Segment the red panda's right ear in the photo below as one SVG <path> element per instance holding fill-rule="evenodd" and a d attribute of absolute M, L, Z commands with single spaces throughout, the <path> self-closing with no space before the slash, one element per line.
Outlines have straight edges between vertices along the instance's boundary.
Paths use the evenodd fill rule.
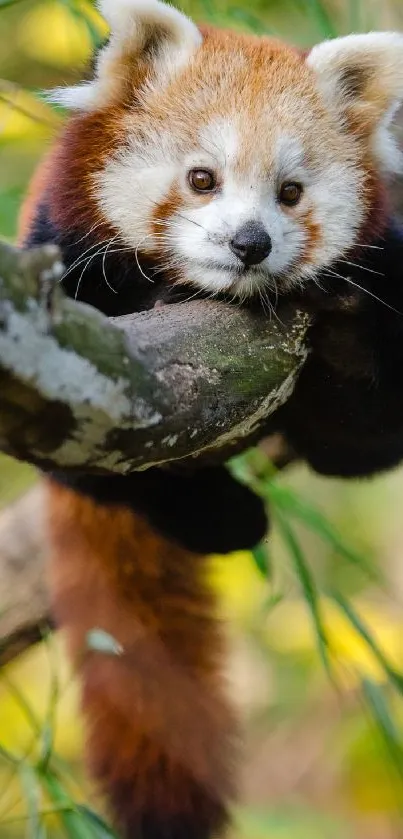
<path fill-rule="evenodd" d="M 61 88 L 51 92 L 49 99 L 66 107 L 90 111 L 100 109 L 119 102 L 124 102 L 133 90 L 138 90 L 146 84 L 154 87 L 168 82 L 171 77 L 186 64 L 201 43 L 202 37 L 196 25 L 182 13 L 173 7 L 159 0 L 98 0 L 98 8 L 110 26 L 110 35 L 106 46 L 100 51 L 96 65 L 95 77 L 92 81 L 72 87 Z"/>

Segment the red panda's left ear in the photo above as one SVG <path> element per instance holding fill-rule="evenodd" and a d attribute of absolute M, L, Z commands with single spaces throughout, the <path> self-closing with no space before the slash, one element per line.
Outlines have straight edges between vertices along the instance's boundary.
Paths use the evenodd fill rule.
<path fill-rule="evenodd" d="M 202 41 L 202 37 L 196 25 L 179 10 L 160 0 L 97 0 L 98 8 L 111 28 L 107 43 L 98 53 L 95 70 L 95 78 L 91 81 L 71 87 L 61 88 L 50 93 L 48 98 L 67 107 L 84 110 L 98 110 L 120 102 L 130 101 L 133 92 L 159 85 L 166 85 L 175 73 L 188 62 Z"/>
<path fill-rule="evenodd" d="M 388 171 L 401 170 L 403 161 L 402 156 L 389 130 L 390 123 L 397 108 L 403 100 L 403 35 L 391 32 L 374 32 L 369 34 L 351 35 L 323 42 L 312 49 L 307 58 L 307 63 L 315 73 L 327 107 L 331 110 L 347 129 L 370 142 L 372 152 L 380 165 Z"/>

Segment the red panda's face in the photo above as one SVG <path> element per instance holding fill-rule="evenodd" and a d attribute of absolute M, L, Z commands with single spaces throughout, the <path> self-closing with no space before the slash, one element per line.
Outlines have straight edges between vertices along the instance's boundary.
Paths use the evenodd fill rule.
<path fill-rule="evenodd" d="M 140 119 L 137 113 L 127 115 L 126 141 L 97 176 L 96 193 L 101 209 L 128 245 L 158 257 L 158 261 L 180 279 L 211 292 L 228 291 L 242 297 L 261 289 L 285 286 L 310 275 L 352 245 L 365 215 L 363 196 L 365 177 L 352 139 L 341 139 L 312 91 L 295 90 L 299 61 L 293 57 L 296 73 L 287 90 L 274 91 L 269 66 L 251 101 L 248 93 L 255 67 L 246 66 L 236 53 L 227 81 L 205 79 L 206 64 L 201 61 L 192 96 L 179 89 L 164 92 L 163 113 L 157 115 L 158 101 L 147 101 Z M 239 80 L 235 70 L 240 63 Z"/>
<path fill-rule="evenodd" d="M 111 9 L 112 0 L 102 0 L 118 33 L 101 55 L 96 82 L 81 90 L 82 107 L 102 109 L 107 121 L 109 113 L 121 123 L 115 147 L 92 177 L 92 194 L 98 209 L 124 242 L 138 253 L 150 254 L 169 275 L 214 294 L 223 290 L 241 298 L 260 292 L 284 290 L 315 276 L 359 242 L 374 199 L 374 174 L 396 154 L 386 129 L 385 117 L 399 90 L 403 93 L 403 39 L 396 35 L 353 36 L 318 46 L 306 58 L 279 42 L 214 31 L 201 32 L 180 13 L 154 0 L 127 0 L 122 6 L 133 18 L 119 36 L 118 3 Z M 390 63 L 401 61 L 398 80 L 392 79 Z"/>

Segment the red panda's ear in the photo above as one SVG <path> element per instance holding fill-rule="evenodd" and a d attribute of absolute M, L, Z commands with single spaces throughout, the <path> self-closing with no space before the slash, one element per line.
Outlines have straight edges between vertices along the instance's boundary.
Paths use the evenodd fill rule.
<path fill-rule="evenodd" d="M 126 99 L 130 92 L 147 84 L 156 85 L 166 83 L 178 69 L 184 66 L 201 43 L 202 37 L 196 25 L 182 13 L 173 7 L 159 0 L 98 0 L 98 8 L 110 26 L 110 37 L 98 56 L 94 80 L 73 87 L 61 88 L 51 93 L 49 98 L 67 107 L 85 110 L 96 110 Z"/>
<path fill-rule="evenodd" d="M 397 108 L 403 100 L 403 35 L 391 32 L 375 32 L 361 35 L 352 35 L 323 42 L 312 49 L 307 58 L 307 63 L 315 73 L 327 107 L 335 113 L 338 119 L 358 136 L 365 138 L 370 142 L 372 152 L 378 163 L 387 170 L 396 171 L 402 169 L 402 158 L 389 129 L 390 123 Z"/>

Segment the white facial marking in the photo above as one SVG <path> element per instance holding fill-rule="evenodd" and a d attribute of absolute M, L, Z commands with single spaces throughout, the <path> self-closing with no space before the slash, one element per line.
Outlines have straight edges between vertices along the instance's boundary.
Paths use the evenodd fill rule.
<path fill-rule="evenodd" d="M 359 197 L 362 174 L 355 160 L 335 162 L 331 153 L 321 149 L 313 160 L 298 136 L 270 126 L 267 157 L 263 159 L 251 149 L 245 148 L 241 119 L 216 120 L 204 127 L 189 151 L 167 131 L 150 132 L 146 143 L 132 140 L 132 144 L 109 162 L 97 181 L 97 194 L 104 213 L 128 245 L 142 253 L 161 254 L 161 265 L 177 270 L 179 279 L 214 294 L 226 291 L 241 298 L 268 291 L 285 290 L 337 258 L 353 244 L 356 232 L 362 222 L 363 212 Z M 243 226 L 251 223 L 261 225 L 271 238 L 272 250 L 260 263 L 246 267 L 230 247 L 231 240 Z M 217 190 L 207 195 L 194 194 L 189 185 L 188 173 L 193 169 L 207 169 L 217 178 Z M 279 190 L 286 181 L 301 184 L 303 191 L 299 204 L 293 208 L 284 207 L 279 200 Z M 158 219 L 158 206 L 169 198 L 173 185 L 180 196 L 178 212 L 173 209 L 169 219 Z M 308 259 L 303 258 L 310 241 L 311 228 L 315 224 L 321 233 Z"/>
<path fill-rule="evenodd" d="M 267 171 L 252 149 L 247 167 L 239 170 L 238 163 L 239 155 L 244 154 L 241 125 L 221 120 L 217 120 L 204 128 L 199 138 L 201 150 L 196 158 L 194 154 L 186 160 L 185 170 L 192 165 L 204 166 L 218 169 L 220 189 L 205 205 L 187 209 L 178 219 L 173 218 L 172 239 L 176 236 L 176 246 L 182 263 L 186 265 L 185 276 L 191 282 L 213 293 L 229 290 L 237 296 L 249 296 L 257 290 L 264 290 L 266 286 L 275 291 L 275 277 L 296 258 L 302 247 L 305 237 L 301 229 L 282 213 L 277 202 L 277 179 L 274 173 Z M 245 271 L 244 266 L 230 248 L 230 242 L 241 227 L 250 222 L 260 223 L 272 238 L 272 250 L 270 255 L 260 263 Z M 295 165 L 296 154 L 299 162 L 303 154 L 298 140 L 287 145 L 288 150 L 292 150 L 292 160 Z M 286 242 L 291 233 L 294 237 Z M 285 172 L 286 162 L 281 166 Z"/>
<path fill-rule="evenodd" d="M 160 257 L 160 267 L 171 267 L 179 279 L 214 294 L 224 291 L 242 298 L 258 292 L 285 290 L 312 277 L 349 251 L 356 241 L 368 211 L 365 187 L 367 175 L 363 162 L 371 154 L 374 168 L 395 168 L 399 159 L 389 129 L 390 115 L 399 96 L 403 97 L 403 37 L 386 33 L 337 39 L 314 48 L 307 59 L 310 74 L 299 89 L 298 81 L 284 88 L 256 90 L 260 105 L 242 99 L 231 75 L 221 76 L 208 97 L 210 78 L 201 74 L 200 88 L 192 75 L 190 98 L 175 111 L 176 97 L 163 103 L 165 117 L 153 123 L 152 101 L 148 112 L 147 130 L 137 135 L 134 122 L 129 144 L 106 167 L 97 180 L 97 196 L 103 211 L 129 246 Z M 271 238 L 271 250 L 261 261 L 244 259 L 231 248 L 231 241 L 244 226 L 257 225 Z M 188 171 L 195 169 L 207 170 L 215 180 L 214 189 L 200 193 L 192 189 Z M 303 189 L 294 205 L 281 199 L 283 185 L 296 184 Z M 366 123 L 367 138 L 349 123 L 353 114 L 371 114 Z M 248 67 L 237 68 L 234 72 L 244 80 Z M 211 114 L 223 113 L 208 120 L 211 97 Z M 166 207 L 158 219 L 158 205 Z M 147 110 L 147 90 L 142 103 Z"/>
<path fill-rule="evenodd" d="M 298 176 L 306 174 L 306 168 L 305 151 L 303 146 L 298 138 L 284 134 L 279 136 L 277 143 L 276 153 L 276 157 L 278 161 L 278 175 L 281 180 L 290 179 L 298 180 Z"/>
<path fill-rule="evenodd" d="M 95 196 L 102 211 L 125 242 L 137 252 L 159 256 L 158 268 L 169 267 L 184 281 L 214 293 L 225 290 L 241 298 L 257 292 L 289 288 L 314 275 L 347 252 L 355 242 L 366 215 L 364 159 L 377 170 L 397 170 L 403 162 L 390 130 L 390 121 L 398 102 L 403 100 L 403 35 L 385 32 L 334 39 L 315 46 L 305 60 L 267 44 L 269 62 L 255 61 L 242 41 L 210 51 L 197 26 L 174 7 L 156 0 L 98 0 L 98 6 L 112 27 L 110 39 L 98 57 L 94 80 L 56 95 L 62 103 L 86 110 L 105 109 L 114 103 L 127 105 L 137 84 L 135 113 L 127 109 L 126 141 L 94 180 Z M 271 252 L 260 261 L 248 266 L 231 248 L 231 241 L 243 226 L 255 224 L 271 238 Z M 191 189 L 190 169 L 205 169 L 215 177 L 216 189 L 201 194 Z M 301 198 L 292 206 L 280 200 L 281 187 L 288 182 L 302 186 Z"/>

